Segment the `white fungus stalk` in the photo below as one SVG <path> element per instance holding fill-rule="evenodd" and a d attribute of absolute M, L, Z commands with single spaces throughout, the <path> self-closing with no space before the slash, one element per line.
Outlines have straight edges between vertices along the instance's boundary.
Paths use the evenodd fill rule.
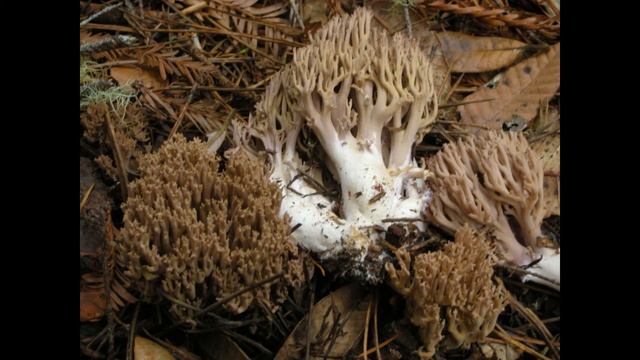
<path fill-rule="evenodd" d="M 372 27 L 372 12 L 361 7 L 352 15 L 333 18 L 311 38 L 310 46 L 295 49 L 293 61 L 273 77 L 248 124 L 236 126 L 236 144 L 257 155 L 261 149 L 268 155 L 272 166 L 272 181 L 280 183 L 284 196 L 281 212 L 289 214 L 296 229 L 292 235 L 299 244 L 328 258 L 347 253 L 353 259 L 364 259 L 370 246 L 378 240 L 381 229 L 386 229 L 397 219 L 418 219 L 426 206 L 431 193 L 424 183 L 428 172 L 417 164 L 412 154 L 414 143 L 421 140 L 435 119 L 437 104 L 430 62 L 417 43 L 400 34 L 390 37 L 385 31 Z M 297 141 L 303 127 L 314 133 L 326 155 L 326 166 L 340 186 L 339 206 L 323 192 L 320 171 L 304 165 L 298 154 Z M 425 225 L 417 221 L 418 228 Z"/>

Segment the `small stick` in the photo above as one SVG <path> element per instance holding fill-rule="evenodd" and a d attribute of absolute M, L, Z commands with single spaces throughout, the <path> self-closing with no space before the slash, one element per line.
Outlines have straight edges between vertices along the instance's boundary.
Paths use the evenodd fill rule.
<path fill-rule="evenodd" d="M 327 349 L 324 354 L 323 360 L 327 359 L 334 346 L 336 341 L 345 325 L 351 316 L 352 312 L 348 312 L 343 321 L 342 318 L 342 313 L 338 313 L 330 331 L 330 336 L 331 340 Z"/>
<path fill-rule="evenodd" d="M 560 355 L 555 346 L 552 337 L 551 333 L 543 322 L 539 318 L 534 312 L 527 308 L 516 299 L 516 298 L 509 294 L 509 302 L 511 307 L 527 319 L 538 331 L 542 335 L 544 340 L 546 344 L 550 349 L 555 359 L 560 360 Z"/>
<path fill-rule="evenodd" d="M 163 290 L 162 289 L 158 289 L 159 294 L 160 294 L 165 298 L 170 301 L 176 304 L 186 308 L 197 312 L 201 311 L 201 309 L 176 298 L 168 294 Z"/>
<path fill-rule="evenodd" d="M 290 6 L 290 7 L 293 11 L 294 17 L 300 25 L 303 30 L 305 29 L 304 23 L 302 17 L 300 13 L 298 4 L 296 0 L 289 0 Z"/>
<path fill-rule="evenodd" d="M 137 42 L 137 38 L 133 36 L 127 35 L 116 35 L 100 40 L 94 42 L 86 43 L 80 46 L 80 54 L 90 53 L 109 50 L 120 47 L 125 46 L 129 46 L 133 45 Z"/>
<path fill-rule="evenodd" d="M 181 124 L 187 109 L 190 104 L 193 100 L 194 95 L 196 87 L 195 83 L 192 87 L 190 92 L 185 103 L 182 108 L 178 116 L 178 118 L 171 130 L 167 139 L 167 141 L 171 139 L 174 136 Z"/>
<path fill-rule="evenodd" d="M 392 342 L 396 339 L 397 339 L 399 335 L 397 334 L 395 334 L 380 344 L 379 348 L 382 348 L 386 346 Z M 370 348 L 372 349 L 367 350 L 366 354 L 368 355 L 373 353 L 378 349 L 374 348 Z M 362 353 L 357 356 L 359 357 L 363 355 Z"/>
<path fill-rule="evenodd" d="M 378 15 L 378 14 L 374 12 L 373 17 L 374 15 L 374 19 L 389 33 L 392 33 L 392 31 L 390 27 L 386 22 L 386 21 L 379 16 Z"/>
<path fill-rule="evenodd" d="M 376 287 L 375 292 L 374 313 L 374 341 L 376 352 L 376 354 L 377 360 L 382 360 L 380 350 L 378 330 L 378 308 L 379 292 L 379 288 Z M 366 358 L 366 353 L 365 356 Z"/>
<path fill-rule="evenodd" d="M 110 210 L 105 210 L 106 225 L 107 229 L 106 229 L 104 238 L 105 244 L 104 243 L 105 250 L 103 253 L 103 278 L 105 291 L 106 303 L 105 313 L 107 317 L 108 325 L 107 324 L 108 352 L 107 359 L 113 358 L 114 344 L 114 337 L 113 330 L 115 326 L 113 319 L 113 310 L 111 304 L 111 283 L 112 277 L 111 260 L 113 235 L 111 227 L 111 221 Z"/>
<path fill-rule="evenodd" d="M 294 233 L 296 230 L 302 226 L 302 223 L 297 223 L 296 225 L 291 228 L 290 234 Z"/>
<path fill-rule="evenodd" d="M 268 349 L 261 344 L 256 341 L 255 341 L 250 338 L 232 331 L 228 330 L 223 330 L 222 332 L 226 335 L 247 343 L 248 344 L 254 347 L 263 353 L 267 355 L 268 355 L 269 358 L 273 358 L 274 354 Z"/>
<path fill-rule="evenodd" d="M 86 25 L 87 24 L 96 18 L 113 10 L 123 5 L 123 2 L 121 2 L 110 6 L 108 6 L 99 11 L 80 22 L 80 26 Z"/>
<path fill-rule="evenodd" d="M 120 32 L 135 33 L 139 32 L 137 30 L 132 28 L 132 27 L 120 25 L 100 24 L 88 24 L 81 27 L 85 29 L 102 30 L 115 31 Z"/>
<path fill-rule="evenodd" d="M 198 317 L 217 308 L 221 306 L 240 295 L 278 279 L 284 275 L 282 272 L 268 278 L 253 284 L 235 292 L 224 298 L 220 300 L 215 303 L 204 308 L 200 313 L 196 314 L 196 317 Z"/>
<path fill-rule="evenodd" d="M 501 267 L 521 274 L 529 275 L 534 276 L 549 282 L 556 285 L 560 285 L 561 284 L 554 280 L 536 273 L 532 272 L 505 264 L 499 264 L 497 265 Z"/>
<path fill-rule="evenodd" d="M 372 204 L 380 200 L 386 193 L 383 189 L 382 191 L 375 195 L 371 198 L 369 199 L 368 203 L 371 204 Z"/>
<path fill-rule="evenodd" d="M 521 281 L 517 280 L 512 280 L 508 278 L 505 278 L 501 280 L 504 282 L 521 288 L 528 289 L 544 294 L 548 295 L 549 296 L 558 297 L 561 295 L 556 291 L 547 291 L 548 287 L 536 286 L 529 285 L 528 283 L 522 283 Z"/>
<path fill-rule="evenodd" d="M 474 127 L 483 129 L 488 130 L 495 130 L 486 126 L 474 124 L 470 124 L 453 121 L 441 120 L 439 120 L 438 123 L 447 124 L 453 125 L 460 126 Z"/>
<path fill-rule="evenodd" d="M 195 319 L 213 310 L 214 310 L 240 295 L 249 291 L 278 279 L 284 275 L 282 272 L 277 274 L 258 282 L 248 286 L 231 294 L 220 300 L 198 311 L 192 318 Z M 187 322 L 183 320 L 161 331 L 160 330 L 160 334 L 164 334 Z M 190 306 L 195 310 L 197 308 Z"/>
<path fill-rule="evenodd" d="M 475 100 L 464 102 L 455 103 L 439 105 L 439 108 L 443 108 L 454 107 L 462 105 L 471 104 L 473 103 L 486 102 L 494 101 L 496 99 L 490 98 L 489 99 L 485 99 Z"/>
<path fill-rule="evenodd" d="M 124 162 L 120 148 L 116 140 L 115 132 L 110 115 L 110 111 L 106 111 L 106 123 L 110 140 L 113 148 L 113 151 L 117 166 L 120 179 L 120 184 L 123 200 L 126 200 L 128 193 L 127 191 L 128 187 L 128 182 L 125 169 L 124 168 Z"/>
<path fill-rule="evenodd" d="M 387 241 L 383 239 L 380 244 L 381 245 L 388 250 L 392 252 L 394 252 L 398 250 L 399 249 L 395 246 L 391 244 Z"/>
<path fill-rule="evenodd" d="M 129 337 L 128 341 L 127 346 L 126 360 L 132 360 L 134 357 L 133 345 L 135 337 L 136 327 L 140 306 L 140 302 L 138 302 L 134 311 L 134 315 L 130 326 Z"/>
<path fill-rule="evenodd" d="M 367 309 L 365 320 L 364 336 L 363 341 L 363 360 L 367 360 L 368 357 L 366 353 L 367 350 L 368 332 L 370 315 L 373 299 L 374 298 L 370 297 Z"/>
<path fill-rule="evenodd" d="M 514 340 L 505 330 L 500 327 L 500 325 L 496 325 L 496 334 L 504 340 L 510 344 L 529 354 L 530 354 L 541 360 L 552 360 L 552 359 L 541 354 L 527 346 L 518 341 Z"/>
<path fill-rule="evenodd" d="M 145 335 L 155 342 L 164 347 L 174 356 L 179 359 L 184 360 L 200 360 L 200 357 L 190 353 L 182 349 L 175 346 L 170 343 L 159 338 L 151 334 L 147 329 L 143 328 Z"/>
<path fill-rule="evenodd" d="M 305 344 L 305 360 L 311 359 L 310 358 L 310 346 L 311 318 L 313 306 L 315 295 L 315 282 L 311 282 L 311 290 L 309 306 L 309 310 L 307 316 L 307 324 Z"/>
<path fill-rule="evenodd" d="M 525 337 L 519 335 L 511 334 L 511 337 L 515 339 L 524 343 L 535 345 L 547 345 L 545 341 L 537 339 Z M 498 339 L 487 337 L 486 340 L 490 342 L 502 343 L 504 345 L 505 341 Z M 554 342 L 554 346 L 559 346 L 559 342 Z"/>
<path fill-rule="evenodd" d="M 162 29 L 144 28 L 140 28 L 141 31 L 160 33 L 197 33 L 212 34 L 232 36 L 242 37 L 280 44 L 292 47 L 302 47 L 306 44 L 298 42 L 285 40 L 246 33 L 234 32 L 226 30 L 207 28 L 201 28 L 197 26 L 186 29 Z M 104 30 L 112 30 L 117 31 L 116 29 L 101 29 Z"/>
<path fill-rule="evenodd" d="M 87 189 L 82 198 L 80 204 L 80 211 L 81 213 L 88 200 L 90 195 L 95 186 L 95 182 L 94 181 L 88 189 Z"/>
<path fill-rule="evenodd" d="M 405 22 L 407 26 L 407 31 L 409 38 L 413 38 L 412 26 L 409 11 L 409 0 L 403 0 L 402 4 L 403 8 L 403 13 Z"/>
<path fill-rule="evenodd" d="M 323 267 L 310 256 L 309 257 L 309 258 L 314 266 L 316 266 L 320 271 L 323 277 L 325 276 L 325 271 Z"/>
<path fill-rule="evenodd" d="M 423 221 L 423 219 L 417 218 L 388 218 L 382 220 L 383 223 L 396 222 L 410 222 Z"/>
<path fill-rule="evenodd" d="M 206 2 L 200 2 L 183 9 L 179 12 L 183 15 L 188 15 L 192 13 L 197 12 L 209 6 Z"/>

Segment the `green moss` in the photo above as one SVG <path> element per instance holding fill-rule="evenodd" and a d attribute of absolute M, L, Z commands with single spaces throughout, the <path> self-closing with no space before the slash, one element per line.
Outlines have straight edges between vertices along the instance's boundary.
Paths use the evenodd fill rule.
<path fill-rule="evenodd" d="M 80 84 L 86 84 L 91 82 L 95 80 L 98 75 L 96 69 L 92 67 L 97 64 L 92 61 L 81 58 L 80 61 Z"/>

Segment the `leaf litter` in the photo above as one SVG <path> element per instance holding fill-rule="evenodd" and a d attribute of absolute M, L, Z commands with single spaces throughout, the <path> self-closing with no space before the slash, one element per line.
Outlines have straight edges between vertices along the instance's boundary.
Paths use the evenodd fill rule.
<path fill-rule="evenodd" d="M 81 155 L 94 161 L 103 174 L 81 187 L 81 197 L 86 196 L 85 212 L 98 197 L 106 196 L 118 205 L 125 195 L 118 190 L 122 176 L 136 178 L 136 157 L 155 149 L 174 132 L 209 141 L 209 151 L 223 153 L 230 145 L 228 130 L 229 118 L 246 118 L 272 75 L 291 59 L 291 50 L 308 42 L 307 35 L 337 14 L 352 11 L 361 1 L 289 1 L 217 0 L 209 2 L 191 0 L 183 1 L 163 1 L 156 4 L 129 2 L 81 25 L 80 44 L 82 48 L 81 71 Z M 526 7 L 502 2 L 468 1 L 408 1 L 377 0 L 368 2 L 375 12 L 377 24 L 391 32 L 406 31 L 409 19 L 414 35 L 434 62 L 442 109 L 435 128 L 416 149 L 418 157 L 431 155 L 447 142 L 488 128 L 525 132 L 545 167 L 545 215 L 559 217 L 560 146 L 559 123 L 559 2 Z M 368 358 L 383 354 L 383 358 L 408 358 L 415 350 L 415 341 L 399 341 L 416 333 L 411 326 L 397 327 L 404 315 L 402 301 L 395 295 L 376 296 L 376 311 L 372 310 L 374 291 L 356 284 L 339 285 L 330 277 L 313 278 L 317 286 L 306 286 L 271 317 L 256 313 L 235 319 L 223 313 L 211 313 L 199 332 L 171 325 L 163 308 L 139 302 L 117 271 L 105 275 L 103 266 L 109 247 L 103 248 L 96 239 L 103 239 L 119 225 L 119 205 L 110 209 L 115 224 L 104 222 L 88 232 L 94 239 L 89 251 L 81 254 L 81 281 L 81 328 L 102 327 L 102 331 L 83 331 L 81 352 L 93 358 L 118 351 L 124 359 L 128 341 L 133 343 L 133 358 L 194 358 L 201 356 L 236 359 L 305 358 L 307 346 L 310 358 L 363 358 L 362 348 L 366 343 Z M 446 358 L 475 354 L 482 358 L 515 359 L 525 356 L 518 344 L 525 344 L 528 355 L 544 358 L 545 344 L 535 332 L 527 330 L 527 318 L 507 310 L 498 321 L 505 331 L 494 335 L 476 351 L 439 353 Z M 517 283 L 507 273 L 501 274 L 511 295 L 538 313 L 554 336 L 559 337 L 559 306 L 548 292 Z M 109 4 L 81 2 L 81 21 L 106 8 Z M 116 136 L 110 138 L 103 127 L 107 118 L 103 105 L 107 106 Z M 116 147 L 127 158 L 120 164 L 113 159 Z M 112 337 L 119 346 L 108 346 Z M 321 299 L 309 307 L 309 300 Z M 380 293 L 390 292 L 384 285 Z"/>

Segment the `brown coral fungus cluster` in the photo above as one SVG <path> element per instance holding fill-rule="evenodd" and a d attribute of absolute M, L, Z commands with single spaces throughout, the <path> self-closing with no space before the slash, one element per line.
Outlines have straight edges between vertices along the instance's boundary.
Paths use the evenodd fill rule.
<path fill-rule="evenodd" d="M 376 24 L 373 12 L 366 8 L 357 8 L 352 13 L 334 17 L 310 37 L 310 45 L 294 49 L 292 61 L 273 76 L 249 121 L 233 123 L 234 145 L 253 154 L 267 153 L 271 170 L 271 180 L 281 186 L 283 193 L 283 208 L 299 226 L 293 235 L 299 245 L 317 254 L 330 268 L 337 259 L 345 275 L 374 284 L 382 281 L 382 263 L 387 257 L 379 248 L 383 231 L 392 225 L 409 228 L 409 223 L 395 219 L 416 219 L 426 206 L 430 192 L 424 183 L 428 173 L 414 158 L 413 150 L 434 123 L 438 107 L 437 90 L 434 86 L 432 61 L 416 40 L 399 33 L 392 36 Z M 424 230 L 425 224 L 420 220 L 410 224 Z"/>
<path fill-rule="evenodd" d="M 483 232 L 479 232 L 466 225 L 456 232 L 454 242 L 449 243 L 440 251 L 417 255 L 411 264 L 411 255 L 404 249 L 398 250 L 396 254 L 399 261 L 399 268 L 395 268 L 390 262 L 386 264 L 390 286 L 407 299 L 406 311 L 411 322 L 419 328 L 419 333 L 424 346 L 417 353 L 423 359 L 429 359 L 435 354 L 438 344 L 442 343 L 448 348 L 468 348 L 471 344 L 482 340 L 494 329 L 498 316 L 505 307 L 506 291 L 502 284 L 493 281 L 493 269 L 497 259 Z M 440 317 L 445 313 L 445 318 Z"/>
<path fill-rule="evenodd" d="M 136 160 L 142 153 L 142 148 L 149 140 L 148 129 L 148 122 L 145 117 L 140 102 L 134 102 L 118 108 L 120 113 L 115 113 L 112 106 L 105 102 L 87 104 L 86 111 L 81 114 L 80 121 L 84 128 L 83 137 L 90 142 L 95 142 L 103 146 L 114 148 L 113 140 L 117 143 L 123 162 L 122 166 L 129 173 L 134 173 L 138 170 Z M 95 160 L 97 165 L 104 170 L 112 180 L 118 181 L 117 170 L 112 158 L 102 153 Z M 108 135 L 107 117 L 109 117 L 113 129 L 114 140 Z"/>
<path fill-rule="evenodd" d="M 543 186 L 543 176 L 542 165 L 534 152 L 530 149 L 527 141 L 521 133 L 491 132 L 483 133 L 447 144 L 444 149 L 431 159 L 430 168 L 436 176 L 433 183 L 435 195 L 428 211 L 428 219 L 453 233 L 466 222 L 476 228 L 488 226 L 494 231 L 501 251 L 508 261 L 520 265 L 525 265 L 530 259 L 526 246 L 537 247 L 537 242 L 541 235 L 541 225 L 544 215 Z"/>
<path fill-rule="evenodd" d="M 244 312 L 258 301 L 273 310 L 287 297 L 288 286 L 299 287 L 303 279 L 303 259 L 297 248 L 290 240 L 291 229 L 288 218 L 279 218 L 278 213 L 282 197 L 276 186 L 269 183 L 263 166 L 240 155 L 234 155 L 227 164 L 224 171 L 220 171 L 217 157 L 207 154 L 207 146 L 199 140 L 189 141 L 177 134 L 155 153 L 145 155 L 140 162 L 141 177 L 129 185 L 129 197 L 124 207 L 124 226 L 117 239 L 118 262 L 130 284 L 149 297 L 159 293 L 172 300 L 171 313 L 179 319 L 189 321 L 197 308 L 201 308 L 246 287 L 278 274 L 283 274 L 282 278 L 236 297 L 223 305 L 229 312 L 237 314 Z"/>

